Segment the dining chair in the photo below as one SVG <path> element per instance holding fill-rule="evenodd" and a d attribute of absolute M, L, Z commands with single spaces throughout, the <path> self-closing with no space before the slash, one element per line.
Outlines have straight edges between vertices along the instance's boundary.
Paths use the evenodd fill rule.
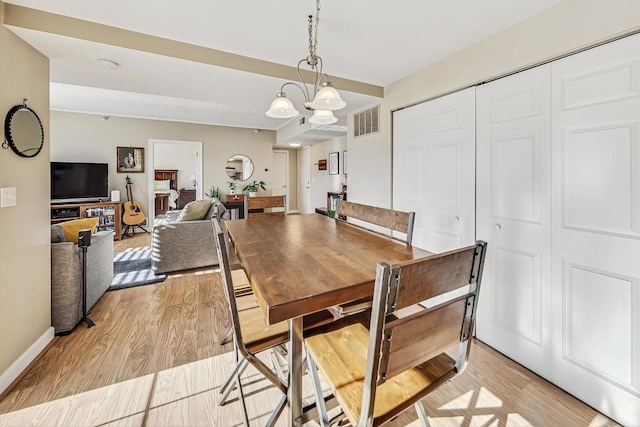
<path fill-rule="evenodd" d="M 406 212 L 350 202 L 343 200 L 339 200 L 336 213 L 336 219 L 345 221 L 349 218 L 356 219 L 388 229 L 392 238 L 402 241 L 409 245 L 412 243 L 412 239 L 415 219 L 415 212 Z M 336 317 L 342 317 L 358 313 L 371 307 L 371 297 L 349 302 L 329 308 Z M 393 231 L 403 233 L 405 237 L 404 239 L 399 239 L 393 235 Z M 360 225 L 349 223 L 358 227 Z"/>
<path fill-rule="evenodd" d="M 289 341 L 289 326 L 287 322 L 281 322 L 274 325 L 267 325 L 261 310 L 252 294 L 237 295 L 234 288 L 233 276 L 229 260 L 229 239 L 219 222 L 214 220 L 213 225 L 222 281 L 230 313 L 233 339 L 237 362 L 226 382 L 221 386 L 219 404 L 223 404 L 232 390 L 234 382 L 238 391 L 244 417 L 245 425 L 249 425 L 247 412 L 240 377 L 249 364 L 253 366 L 283 393 L 266 425 L 274 425 L 285 406 L 287 394 L 287 383 L 275 350 L 282 347 Z M 333 321 L 333 316 L 328 311 L 324 310 L 304 318 L 304 327 L 308 329 L 320 327 Z M 273 370 L 266 365 L 256 354 L 273 349 L 270 353 L 273 364 Z M 284 354 L 287 349 L 282 349 Z"/>
<path fill-rule="evenodd" d="M 473 332 L 486 248 L 486 242 L 478 241 L 475 245 L 391 266 L 383 261 L 377 264 L 372 312 L 368 326 L 355 315 L 306 334 L 305 340 L 310 370 L 321 372 L 341 406 L 344 415 L 353 426 L 378 426 L 388 421 L 409 407 L 414 406 L 423 425 L 429 425 L 425 410 L 420 400 L 463 371 L 470 355 L 470 340 Z M 457 358 L 453 358 L 447 353 L 457 344 Z M 320 419 L 321 425 L 327 425 L 328 420 L 325 412 Z M 322 393 L 320 386 L 316 383 L 316 393 Z"/>
<path fill-rule="evenodd" d="M 253 298 L 249 280 L 245 272 L 239 263 L 231 264 L 230 260 L 230 264 L 229 269 L 231 273 L 234 290 L 234 295 L 242 301 L 245 308 L 256 307 L 258 306 L 257 301 Z M 233 332 L 233 328 L 230 326 L 223 335 L 219 341 L 219 345 L 225 345 Z M 229 242 L 228 233 L 222 218 L 218 217 L 219 218 L 212 218 L 212 221 L 217 221 L 224 234 L 224 238 Z M 226 247 L 227 258 L 231 260 L 232 256 L 229 243 Z"/>
<path fill-rule="evenodd" d="M 256 217 L 262 215 L 285 215 L 285 195 L 279 196 L 271 196 L 249 197 L 247 199 L 247 208 L 248 218 Z M 282 208 L 282 210 L 267 212 L 264 210 L 272 208 Z"/>
<path fill-rule="evenodd" d="M 237 363 L 231 374 L 220 390 L 221 395 L 219 404 L 223 404 L 231 391 L 234 382 L 237 388 L 244 418 L 245 426 L 250 426 L 240 377 L 249 364 L 253 366 L 279 390 L 283 393 L 267 423 L 268 426 L 274 425 L 284 408 L 286 402 L 287 384 L 280 372 L 275 372 L 256 356 L 257 354 L 284 344 L 288 341 L 288 325 L 285 321 L 274 325 L 267 325 L 258 306 L 243 309 L 239 308 L 233 284 L 232 272 L 230 268 L 228 246 L 229 241 L 222 229 L 219 222 L 214 220 L 213 224 L 218 258 L 220 267 L 222 281 L 231 316 L 232 332 Z M 278 364 L 274 363 L 275 370 Z"/>
<path fill-rule="evenodd" d="M 336 213 L 336 218 L 340 220 L 345 220 L 351 218 L 367 222 L 387 229 L 392 233 L 392 237 L 398 239 L 393 235 L 393 231 L 405 234 L 405 239 L 399 239 L 408 244 L 412 244 L 412 240 L 415 218 L 415 212 L 405 212 L 356 203 L 343 200 L 339 200 Z"/>

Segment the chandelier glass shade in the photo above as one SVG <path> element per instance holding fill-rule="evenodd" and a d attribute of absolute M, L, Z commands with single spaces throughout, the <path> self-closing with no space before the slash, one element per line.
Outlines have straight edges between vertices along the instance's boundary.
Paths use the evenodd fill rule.
<path fill-rule="evenodd" d="M 320 9 L 320 0 L 316 0 L 316 8 L 315 27 L 313 20 L 313 16 L 309 14 L 308 21 L 309 43 L 309 53 L 307 57 L 299 61 L 297 67 L 297 72 L 300 82 L 288 82 L 284 83 L 266 114 L 270 118 L 293 118 L 300 114 L 289 99 L 284 91 L 285 87 L 289 85 L 295 86 L 304 94 L 304 108 L 314 113 L 308 122 L 316 124 L 328 124 L 335 123 L 337 119 L 332 112 L 346 107 L 346 103 L 331 83 L 327 75 L 322 72 L 322 58 L 316 54 L 317 37 Z M 313 83 L 308 83 L 303 79 L 300 67 L 306 63 L 315 74 Z M 311 92 L 309 86 L 314 86 Z"/>

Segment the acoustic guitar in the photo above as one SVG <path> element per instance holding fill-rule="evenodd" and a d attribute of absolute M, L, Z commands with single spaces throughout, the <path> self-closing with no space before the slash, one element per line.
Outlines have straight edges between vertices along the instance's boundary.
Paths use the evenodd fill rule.
<path fill-rule="evenodd" d="M 124 203 L 123 220 L 124 224 L 133 226 L 141 224 L 145 220 L 145 216 L 142 210 L 139 202 L 134 200 L 132 194 L 132 184 L 130 179 L 127 174 L 126 181 L 127 197 L 128 201 Z"/>

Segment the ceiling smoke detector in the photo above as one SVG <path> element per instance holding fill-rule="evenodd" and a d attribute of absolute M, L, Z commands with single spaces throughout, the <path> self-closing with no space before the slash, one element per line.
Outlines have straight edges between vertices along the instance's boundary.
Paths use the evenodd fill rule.
<path fill-rule="evenodd" d="M 108 70 L 114 70 L 118 68 L 120 64 L 112 60 L 107 59 L 103 59 L 99 58 L 101 59 L 96 59 L 96 62 L 104 68 Z"/>

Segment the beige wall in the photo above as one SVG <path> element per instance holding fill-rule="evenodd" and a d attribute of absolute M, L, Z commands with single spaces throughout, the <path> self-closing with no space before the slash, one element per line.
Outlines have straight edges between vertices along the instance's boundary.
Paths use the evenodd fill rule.
<path fill-rule="evenodd" d="M 178 169 L 176 189 L 193 189 L 193 184 L 189 177 L 196 174 L 197 152 L 197 147 L 193 144 L 168 143 L 166 144 L 156 144 L 154 148 L 154 169 Z M 203 188 L 203 192 L 208 192 L 208 188 Z"/>
<path fill-rule="evenodd" d="M 381 102 L 380 133 L 354 139 L 352 135 L 353 118 L 349 117 L 348 149 L 349 153 L 349 196 L 351 200 L 383 206 L 391 206 L 391 166 L 392 162 L 391 123 L 392 111 L 410 105 L 485 81 L 577 50 L 631 31 L 640 29 L 640 0 L 567 0 L 544 12 L 461 51 L 431 66 L 390 85 L 385 88 L 385 97 Z"/>
<path fill-rule="evenodd" d="M 0 149 L 0 187 L 17 187 L 17 206 L 0 208 L 0 376 L 8 373 L 7 369 L 50 329 L 50 244 L 49 173 L 49 65 L 47 59 L 4 27 L 0 26 L 0 106 L 0 111 L 3 119 L 10 108 L 28 98 L 28 105 L 37 112 L 43 123 L 45 138 L 43 150 L 34 158 L 22 158 L 9 149 Z"/>
<path fill-rule="evenodd" d="M 272 149 L 275 138 L 275 131 L 261 131 L 257 133 L 249 129 L 114 117 L 104 121 L 100 116 L 84 114 L 60 112 L 53 111 L 51 115 L 51 161 L 109 162 L 109 182 L 110 190 L 119 190 L 126 201 L 125 182 L 126 174 L 116 172 L 116 146 L 148 147 L 148 139 L 191 141 L 201 141 L 203 145 L 203 191 L 207 191 L 214 185 L 227 195 L 228 188 L 226 183 L 229 179 L 225 172 L 226 160 L 235 154 L 244 154 L 254 161 L 254 173 L 250 180 L 264 180 L 268 185 L 268 191 L 271 183 Z M 145 163 L 145 173 L 129 174 L 133 185 L 133 198 L 140 202 L 144 212 L 148 217 L 148 175 L 154 169 Z M 240 191 L 245 183 L 240 183 L 237 187 Z"/>
<path fill-rule="evenodd" d="M 343 173 L 343 151 L 347 149 L 347 139 L 345 135 L 312 145 L 310 150 L 311 164 L 311 198 L 312 208 L 319 207 L 326 207 L 327 201 L 327 192 L 339 192 L 341 188 L 341 183 L 345 182 L 345 177 Z M 329 175 L 328 157 L 331 152 L 339 152 L 339 174 L 335 175 Z M 321 158 L 327 160 L 327 170 L 318 170 L 318 162 Z"/>

